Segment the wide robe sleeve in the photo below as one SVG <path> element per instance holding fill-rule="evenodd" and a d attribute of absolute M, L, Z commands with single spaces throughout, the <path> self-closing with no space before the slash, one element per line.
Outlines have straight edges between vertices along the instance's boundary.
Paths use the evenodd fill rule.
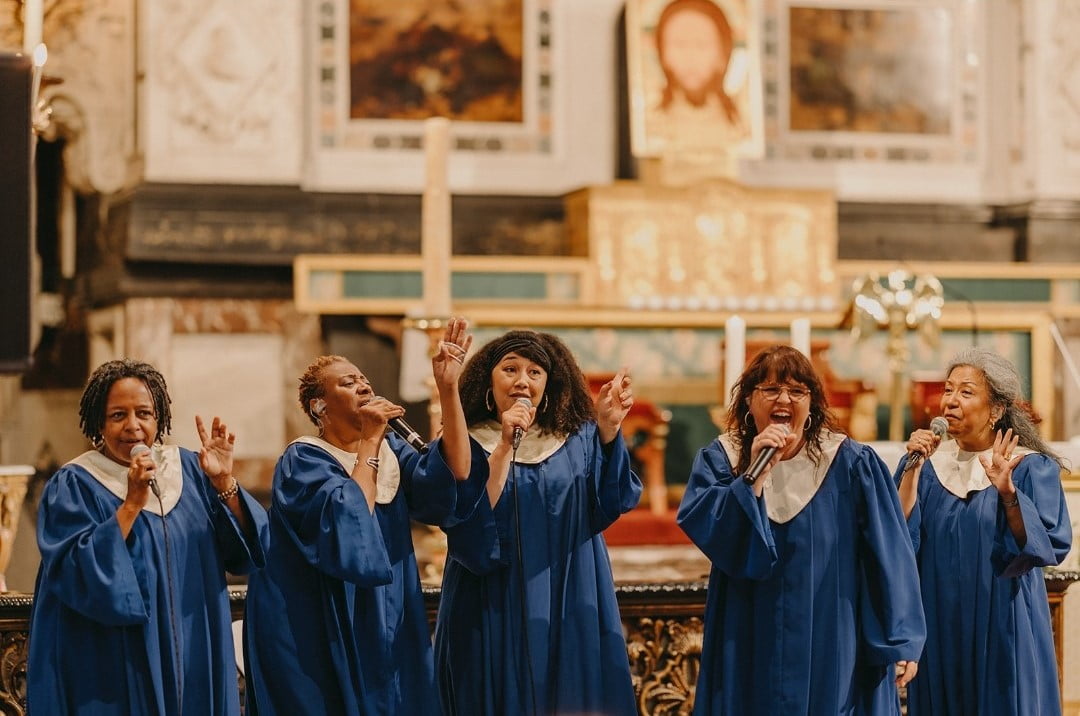
<path fill-rule="evenodd" d="M 595 424 L 589 423 L 585 443 L 592 457 L 591 463 L 586 466 L 591 472 L 589 485 L 591 506 L 590 519 L 593 534 L 598 534 L 614 523 L 620 515 L 636 507 L 639 502 L 643 488 L 640 479 L 631 469 L 630 454 L 620 429 L 611 442 L 606 445 L 601 444 L 598 430 Z"/>
<path fill-rule="evenodd" d="M 505 554 L 505 546 L 509 545 L 510 521 L 509 501 L 500 499 L 495 507 L 491 506 L 486 487 L 489 474 L 488 455 L 475 439 L 470 437 L 472 452 L 470 475 L 468 479 L 458 483 L 455 508 L 443 525 L 448 545 L 448 557 L 456 560 L 472 573 L 482 576 L 506 567 L 509 563 L 509 555 Z"/>
<path fill-rule="evenodd" d="M 726 455 L 718 441 L 714 441 L 696 456 L 684 495 L 677 514 L 677 523 L 710 560 L 715 568 L 733 578 L 766 579 L 777 561 L 777 553 L 763 498 L 756 497 L 747 483 L 735 475 Z"/>
<path fill-rule="evenodd" d="M 906 519 L 907 531 L 915 554 L 918 554 L 921 546 L 922 504 L 928 481 L 937 479 L 932 467 L 928 462 L 921 467 L 915 503 L 910 514 Z M 906 455 L 900 462 L 893 475 L 893 483 L 898 491 L 905 470 L 909 460 Z"/>
<path fill-rule="evenodd" d="M 142 588 L 148 576 L 139 573 L 143 547 L 133 530 L 125 542 L 115 514 L 116 506 L 99 500 L 71 467 L 64 467 L 46 484 L 39 507 L 37 536 L 42 562 L 40 584 L 45 584 L 60 601 L 89 620 L 110 626 L 128 626 L 148 623 L 150 609 L 148 591 Z"/>
<path fill-rule="evenodd" d="M 360 486 L 347 475 L 341 465 L 321 448 L 303 443 L 293 443 L 279 460 L 274 490 L 273 509 L 279 510 L 289 536 L 305 560 L 314 567 L 330 576 L 365 587 L 387 584 L 393 579 L 390 562 L 377 519 L 370 511 Z"/>
<path fill-rule="evenodd" d="M 858 494 L 857 513 L 861 535 L 860 564 L 860 580 L 861 630 L 868 663 L 884 666 L 902 660 L 919 660 L 926 638 L 926 622 L 920 592 L 918 572 L 908 526 L 905 522 L 897 493 L 886 466 L 879 456 L 868 446 L 860 446 L 852 466 L 854 486 Z"/>
<path fill-rule="evenodd" d="M 395 435 L 387 435 L 391 448 L 397 456 L 401 475 L 401 486 L 405 493 L 410 518 L 423 523 L 437 526 L 443 524 L 454 511 L 457 498 L 456 480 L 442 455 L 441 448 L 442 439 L 438 438 L 430 444 L 429 450 L 422 456 L 417 451 Z"/>
<path fill-rule="evenodd" d="M 1036 567 L 1059 565 L 1071 548 L 1072 529 L 1060 476 L 1060 467 L 1055 461 L 1043 454 L 1031 454 L 1024 457 L 1014 471 L 1013 475 L 1027 539 L 1024 547 L 1020 548 L 1007 522 L 1004 508 L 999 502 L 992 559 L 994 573 L 1002 577 L 1018 577 Z"/>
<path fill-rule="evenodd" d="M 243 575 L 265 566 L 265 554 L 269 544 L 269 525 L 265 509 L 242 488 L 238 493 L 243 510 L 247 513 L 252 529 L 252 535 L 246 534 L 233 514 L 220 500 L 199 464 L 197 453 L 181 450 L 185 480 L 189 474 L 193 478 L 189 484 L 194 483 L 213 525 L 214 538 L 226 570 L 234 575 Z"/>

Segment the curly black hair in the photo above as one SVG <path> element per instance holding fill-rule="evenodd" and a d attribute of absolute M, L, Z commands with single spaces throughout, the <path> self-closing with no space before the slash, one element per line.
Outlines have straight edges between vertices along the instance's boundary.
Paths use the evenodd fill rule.
<path fill-rule="evenodd" d="M 793 381 L 804 385 L 810 390 L 810 424 L 803 432 L 806 442 L 808 455 L 816 462 L 822 456 L 821 439 L 823 430 L 839 432 L 840 428 L 835 418 L 829 410 L 822 382 L 807 357 L 797 350 L 787 345 L 774 345 L 759 352 L 745 369 L 731 390 L 725 422 L 725 430 L 734 437 L 740 448 L 739 464 L 735 468 L 737 474 L 743 474 L 749 467 L 752 442 L 758 431 L 752 418 L 747 420 L 750 397 L 756 387 L 772 375 L 778 382 Z"/>
<path fill-rule="evenodd" d="M 89 378 L 80 400 L 80 428 L 85 436 L 96 446 L 102 442 L 102 433 L 107 405 L 108 393 L 115 382 L 125 378 L 137 378 L 145 384 L 153 401 L 159 430 L 153 439 L 157 442 L 170 432 L 171 426 L 170 398 L 164 377 L 150 364 L 130 359 L 107 361 L 97 368 Z"/>
<path fill-rule="evenodd" d="M 560 435 L 569 435 L 586 423 L 596 419 L 595 407 L 584 376 L 568 347 L 554 335 L 527 330 L 513 330 L 487 343 L 465 365 L 460 382 L 460 390 L 466 422 L 471 426 L 489 419 L 499 420 L 497 410 L 489 407 L 491 400 L 488 396 L 492 385 L 492 373 L 496 364 L 506 353 L 503 348 L 511 343 L 515 345 L 513 352 L 548 368 L 547 384 L 536 417 L 536 424 L 545 432 Z"/>

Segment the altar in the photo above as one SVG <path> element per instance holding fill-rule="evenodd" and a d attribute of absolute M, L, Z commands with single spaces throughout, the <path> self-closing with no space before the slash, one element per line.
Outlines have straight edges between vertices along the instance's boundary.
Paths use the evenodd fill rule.
<path fill-rule="evenodd" d="M 698 578 L 698 569 L 707 570 L 707 563 L 694 547 L 640 550 L 631 558 L 620 548 L 612 548 L 612 559 L 616 580 L 616 594 L 622 619 L 638 708 L 641 716 L 672 716 L 691 713 L 702 651 L 703 623 L 707 591 L 707 573 Z M 27 647 L 29 637 L 29 617 L 33 602 L 32 594 L 0 593 L 0 712 L 10 716 L 26 716 Z M 1061 605 L 1065 590 L 1080 577 L 1080 572 L 1072 570 L 1047 570 L 1044 576 L 1049 596 L 1059 670 L 1059 684 L 1063 673 L 1063 611 Z M 424 593 L 430 622 L 434 624 L 441 591 L 438 586 L 425 586 Z M 233 620 L 242 620 L 246 590 L 238 587 L 229 590 Z M 238 670 L 238 689 L 244 689 L 243 674 Z"/>

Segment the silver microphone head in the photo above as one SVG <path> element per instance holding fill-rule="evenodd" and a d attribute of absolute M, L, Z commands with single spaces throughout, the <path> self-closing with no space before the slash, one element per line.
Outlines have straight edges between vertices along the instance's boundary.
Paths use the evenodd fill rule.
<path fill-rule="evenodd" d="M 152 451 L 148 446 L 143 443 L 139 443 L 132 446 L 129 455 L 129 459 L 134 459 L 139 456 L 144 454 L 148 454 Z"/>
<path fill-rule="evenodd" d="M 531 400 L 527 397 L 522 396 L 517 398 L 516 401 L 517 402 L 525 405 L 526 407 L 531 408 L 533 407 Z"/>
<path fill-rule="evenodd" d="M 938 416 L 931 421 L 929 428 L 932 433 L 939 437 L 944 436 L 948 430 L 948 422 L 945 418 Z"/>

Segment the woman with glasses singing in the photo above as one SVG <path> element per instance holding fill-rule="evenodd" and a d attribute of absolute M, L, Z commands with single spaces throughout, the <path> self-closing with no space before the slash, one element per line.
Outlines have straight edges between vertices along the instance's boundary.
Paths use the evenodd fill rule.
<path fill-rule="evenodd" d="M 680 526 L 712 561 L 700 671 L 694 714 L 899 714 L 898 688 L 915 676 L 926 633 L 915 562 L 897 495 L 886 467 L 875 452 L 840 433 L 827 407 L 822 384 L 807 358 L 791 347 L 775 346 L 757 354 L 732 389 L 725 433 L 698 454 L 677 517 Z"/>

